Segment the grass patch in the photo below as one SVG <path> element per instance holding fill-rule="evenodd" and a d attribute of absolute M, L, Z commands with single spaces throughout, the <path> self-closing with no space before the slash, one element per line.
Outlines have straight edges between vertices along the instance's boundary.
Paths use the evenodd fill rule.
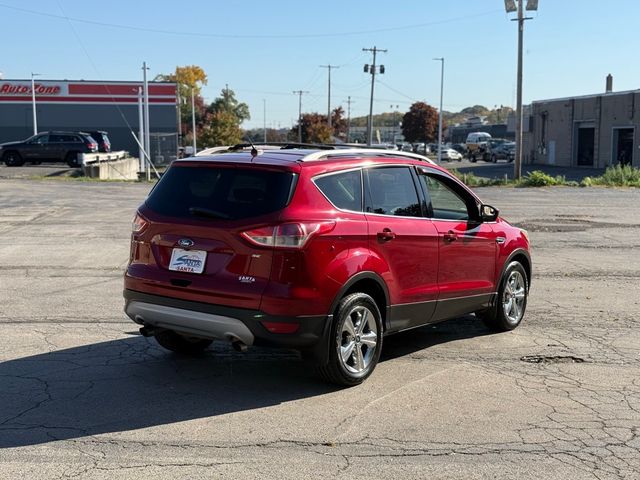
<path fill-rule="evenodd" d="M 514 183 L 510 180 L 504 180 L 477 176 L 471 172 L 461 172 L 456 169 L 450 169 L 449 172 L 456 177 L 466 185 L 470 187 L 496 186 L 499 185 L 509 185 Z"/>
<path fill-rule="evenodd" d="M 596 177 L 586 177 L 581 181 L 580 186 L 612 186 L 635 187 L 640 187 L 640 168 L 636 168 L 630 165 L 621 166 L 620 164 L 612 167 L 608 167 L 603 175 Z"/>
<path fill-rule="evenodd" d="M 603 175 L 596 177 L 586 177 L 580 182 L 572 181 L 568 180 L 562 175 L 553 176 L 539 170 L 532 171 L 523 176 L 520 180 L 479 177 L 470 172 L 466 173 L 460 172 L 455 169 L 448 170 L 466 185 L 470 187 L 499 186 L 528 187 L 569 186 L 576 187 L 599 186 L 622 187 L 640 187 L 640 168 L 636 168 L 629 165 L 624 166 L 616 165 L 618 166 L 608 167 Z"/>

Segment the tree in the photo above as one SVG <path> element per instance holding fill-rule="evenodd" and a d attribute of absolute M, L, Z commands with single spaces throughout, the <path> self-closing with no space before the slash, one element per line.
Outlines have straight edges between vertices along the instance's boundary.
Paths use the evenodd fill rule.
<path fill-rule="evenodd" d="M 331 118 L 332 122 L 333 136 L 341 139 L 346 141 L 346 134 L 348 126 L 347 121 L 344 117 L 345 113 L 341 106 L 339 106 L 332 111 Z"/>
<path fill-rule="evenodd" d="M 419 141 L 424 142 L 432 142 L 437 140 L 438 124 L 438 113 L 435 108 L 423 102 L 415 102 L 411 106 L 409 111 L 404 114 L 402 121 L 402 132 L 406 140 L 411 143 Z M 443 121 L 443 131 L 445 126 Z"/>
<path fill-rule="evenodd" d="M 225 112 L 230 113 L 235 116 L 239 124 L 246 120 L 250 120 L 249 106 L 245 103 L 240 103 L 235 97 L 234 91 L 226 87 L 221 92 L 221 96 L 215 99 L 211 104 L 208 109 L 211 112 Z"/>
<path fill-rule="evenodd" d="M 188 137 L 192 136 L 187 132 L 191 132 L 192 115 L 191 108 L 191 94 L 194 93 L 195 114 L 197 126 L 201 126 L 206 113 L 203 99 L 200 93 L 203 86 L 207 84 L 207 76 L 203 69 L 197 65 L 181 66 L 177 66 L 174 73 L 170 74 L 159 74 L 153 79 L 156 81 L 176 82 L 177 86 L 177 92 L 180 103 L 180 118 L 182 126 L 180 136 L 190 142 Z"/>
<path fill-rule="evenodd" d="M 199 143 L 206 147 L 225 145 L 234 145 L 242 142 L 242 131 L 236 117 L 233 113 L 226 111 L 217 111 L 207 113 L 205 118 L 204 125 L 199 129 L 198 134 Z"/>
<path fill-rule="evenodd" d="M 306 113 L 302 115 L 301 122 L 301 135 L 303 143 L 334 143 L 334 137 L 342 138 L 346 138 L 347 122 L 343 117 L 345 113 L 341 107 L 338 107 L 332 111 L 332 125 L 330 129 L 327 123 L 327 116 L 317 113 Z M 289 133 L 289 141 L 298 142 L 298 123 L 292 127 Z"/>
<path fill-rule="evenodd" d="M 241 142 L 243 134 L 240 125 L 243 121 L 250 118 L 249 109 L 247 104 L 239 102 L 235 97 L 235 93 L 230 88 L 226 88 L 221 91 L 221 96 L 217 98 L 207 107 L 201 127 L 198 132 L 200 143 L 208 146 L 233 145 Z"/>
<path fill-rule="evenodd" d="M 197 65 L 181 66 L 177 66 L 174 73 L 170 74 L 161 74 L 156 76 L 154 80 L 159 81 L 166 81 L 178 83 L 178 93 L 181 98 L 190 98 L 192 89 L 195 95 L 199 96 L 201 93 L 201 88 L 207 84 L 207 76 L 203 69 Z"/>

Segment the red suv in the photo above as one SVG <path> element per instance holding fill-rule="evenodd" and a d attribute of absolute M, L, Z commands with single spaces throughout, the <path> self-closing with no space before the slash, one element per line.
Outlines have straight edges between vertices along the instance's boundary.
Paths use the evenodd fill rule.
<path fill-rule="evenodd" d="M 253 344 L 297 349 L 314 362 L 324 378 L 342 385 L 358 385 L 372 373 L 379 359 L 384 336 L 474 312 L 493 330 L 511 330 L 518 326 L 524 316 L 531 276 L 528 234 L 498 217 L 498 211 L 481 200 L 447 171 L 417 154 L 376 150 L 321 150 L 284 149 L 220 154 L 174 161 L 139 209 L 133 222 L 130 259 L 125 276 L 125 311 L 141 328 L 143 335 L 153 335 L 162 346 L 178 353 L 196 353 L 208 347 L 214 339 L 230 341 L 240 351 Z"/>

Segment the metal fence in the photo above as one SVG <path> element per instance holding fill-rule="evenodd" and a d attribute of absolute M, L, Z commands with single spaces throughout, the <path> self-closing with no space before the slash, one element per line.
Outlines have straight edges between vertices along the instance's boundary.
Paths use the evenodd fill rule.
<path fill-rule="evenodd" d="M 177 158 L 178 146 L 178 133 L 150 133 L 150 157 L 155 166 L 164 166 L 169 164 Z"/>

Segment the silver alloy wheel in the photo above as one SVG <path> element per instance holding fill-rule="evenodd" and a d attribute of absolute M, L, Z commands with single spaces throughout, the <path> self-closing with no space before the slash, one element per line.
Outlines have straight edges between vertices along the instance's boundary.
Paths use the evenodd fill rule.
<path fill-rule="evenodd" d="M 358 374 L 366 370 L 375 354 L 377 346 L 377 329 L 376 320 L 373 313 L 366 307 L 359 305 L 356 306 L 347 314 L 342 326 L 339 338 L 339 357 L 343 365 L 348 372 Z"/>
<path fill-rule="evenodd" d="M 526 298 L 526 286 L 524 278 L 520 271 L 514 270 L 510 274 L 505 284 L 502 301 L 502 306 L 506 319 L 512 324 L 517 324 L 521 319 L 524 313 L 524 305 Z"/>

